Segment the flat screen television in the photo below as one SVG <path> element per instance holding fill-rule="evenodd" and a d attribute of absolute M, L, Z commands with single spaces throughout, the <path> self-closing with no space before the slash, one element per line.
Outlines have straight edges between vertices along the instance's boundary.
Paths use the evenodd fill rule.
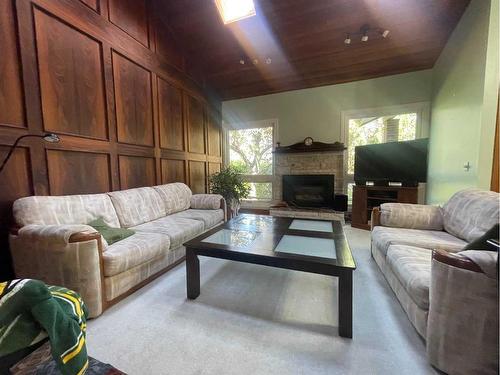
<path fill-rule="evenodd" d="M 357 185 L 365 185 L 369 183 L 380 186 L 390 185 L 392 183 L 400 183 L 404 186 L 417 186 L 419 182 L 426 182 L 427 178 L 428 150 L 428 138 L 424 138 L 411 141 L 393 142 L 355 147 L 355 154 L 354 179 Z"/>

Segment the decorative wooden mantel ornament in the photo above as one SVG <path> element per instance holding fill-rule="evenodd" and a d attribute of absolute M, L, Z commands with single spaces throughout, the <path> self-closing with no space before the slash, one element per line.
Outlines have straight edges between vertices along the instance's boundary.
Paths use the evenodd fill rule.
<path fill-rule="evenodd" d="M 273 152 L 279 154 L 292 153 L 315 152 L 329 152 L 342 151 L 347 150 L 343 143 L 339 142 L 330 143 L 318 142 L 314 141 L 311 137 L 308 137 L 303 140 L 305 141 L 300 142 L 287 146 L 281 146 L 279 142 L 278 142 L 277 146 Z"/>

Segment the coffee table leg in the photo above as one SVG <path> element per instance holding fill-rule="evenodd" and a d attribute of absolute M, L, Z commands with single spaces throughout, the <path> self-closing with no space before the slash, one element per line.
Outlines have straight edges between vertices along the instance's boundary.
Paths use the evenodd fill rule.
<path fill-rule="evenodd" d="M 340 274 L 339 279 L 338 288 L 339 330 L 339 335 L 343 337 L 352 338 L 352 271 L 348 271 Z"/>
<path fill-rule="evenodd" d="M 199 260 L 197 255 L 192 249 L 186 249 L 186 271 L 187 293 L 187 297 L 190 299 L 195 299 L 199 296 L 200 292 L 200 275 Z"/>

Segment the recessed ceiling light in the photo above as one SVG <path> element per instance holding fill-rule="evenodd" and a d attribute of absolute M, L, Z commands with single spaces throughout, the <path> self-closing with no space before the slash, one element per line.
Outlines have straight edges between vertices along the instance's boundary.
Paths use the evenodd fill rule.
<path fill-rule="evenodd" d="M 227 24 L 244 19 L 245 18 L 251 17 L 256 15 L 255 8 L 253 0 L 214 0 L 220 15 L 224 23 Z"/>

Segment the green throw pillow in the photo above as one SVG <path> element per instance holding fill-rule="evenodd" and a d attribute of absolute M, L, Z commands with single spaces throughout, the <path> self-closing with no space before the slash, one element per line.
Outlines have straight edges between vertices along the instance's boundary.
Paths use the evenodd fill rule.
<path fill-rule="evenodd" d="M 463 250 L 481 250 L 498 251 L 493 246 L 487 243 L 487 240 L 494 239 L 498 240 L 500 235 L 499 230 L 499 224 L 495 224 L 494 226 L 483 235 L 465 246 Z"/>
<path fill-rule="evenodd" d="M 102 217 L 94 220 L 87 224 L 97 230 L 107 242 L 109 246 L 114 243 L 122 240 L 136 233 L 132 230 L 124 228 L 117 228 L 109 227 L 104 221 Z"/>

